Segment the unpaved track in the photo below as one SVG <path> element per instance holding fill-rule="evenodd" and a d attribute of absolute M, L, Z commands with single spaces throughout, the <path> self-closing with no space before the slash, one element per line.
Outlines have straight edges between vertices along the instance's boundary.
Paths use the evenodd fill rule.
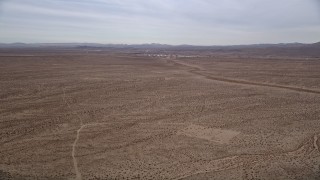
<path fill-rule="evenodd" d="M 76 157 L 76 147 L 80 137 L 80 133 L 81 131 L 85 126 L 83 124 L 81 117 L 76 113 L 75 113 L 78 118 L 80 122 L 80 127 L 77 131 L 76 138 L 72 145 L 72 156 L 74 168 L 76 176 L 76 180 L 81 180 L 82 178 L 81 172 L 79 171 L 77 158 Z M 66 103 L 68 107 L 71 111 L 71 107 L 70 105 L 66 99 L 66 96 L 64 88 L 63 90 L 63 99 L 65 103 L 65 105 Z"/>
<path fill-rule="evenodd" d="M 181 62 L 178 60 L 171 60 L 171 61 L 173 64 L 181 66 L 186 67 L 188 68 L 188 72 L 204 77 L 207 79 L 223 82 L 238 84 L 244 85 L 248 85 L 265 87 L 281 89 L 289 90 L 299 92 L 307 93 L 320 94 L 320 91 L 315 90 L 313 89 L 309 89 L 297 87 L 280 85 L 276 84 L 272 84 L 256 82 L 246 81 L 242 80 L 225 78 L 221 77 L 213 76 L 206 72 L 205 71 L 205 70 L 199 67 L 185 63 Z"/>
<path fill-rule="evenodd" d="M 317 142 L 318 144 L 318 137 L 316 134 L 314 137 L 314 146 L 316 150 L 320 152 L 319 149 Z"/>
<path fill-rule="evenodd" d="M 74 168 L 76 174 L 76 178 L 74 179 L 78 180 L 82 180 L 82 175 L 79 169 L 78 165 L 78 161 L 76 155 L 76 149 L 78 142 L 80 138 L 80 134 L 81 132 L 85 127 L 92 126 L 108 124 L 110 123 L 93 123 L 91 124 L 87 124 L 81 125 L 81 126 L 77 131 L 76 139 L 75 140 L 73 144 L 72 145 L 72 156 L 73 160 Z"/>
<path fill-rule="evenodd" d="M 84 127 L 85 126 L 81 126 L 77 131 L 76 139 L 75 140 L 72 146 L 72 155 L 74 167 L 76 175 L 76 179 L 79 180 L 83 179 L 82 178 L 82 176 L 79 170 L 78 166 L 78 162 L 76 156 L 76 148 L 78 141 L 80 137 L 80 133 L 81 131 Z"/>
<path fill-rule="evenodd" d="M 101 125 L 111 124 L 111 123 L 95 123 L 83 124 L 83 120 L 82 119 L 79 115 L 80 114 L 74 113 L 76 115 L 80 122 L 80 127 L 76 132 L 76 137 L 72 145 L 72 156 L 75 173 L 76 177 L 74 178 L 77 180 L 83 180 L 82 175 L 79 169 L 78 162 L 76 155 L 76 149 L 78 142 L 80 138 L 81 131 L 85 128 L 90 126 L 94 126 Z M 71 107 L 66 98 L 65 89 L 63 89 L 63 99 L 64 103 L 68 106 L 69 110 L 72 111 Z"/>

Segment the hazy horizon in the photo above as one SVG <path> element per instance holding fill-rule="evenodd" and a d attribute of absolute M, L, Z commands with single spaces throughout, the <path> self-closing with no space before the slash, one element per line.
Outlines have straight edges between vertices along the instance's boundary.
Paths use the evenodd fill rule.
<path fill-rule="evenodd" d="M 276 1 L 258 0 L 246 0 L 242 1 L 232 0 L 221 1 L 213 0 L 151 0 L 147 1 L 137 0 L 48 0 L 37 1 L 33 0 L 5 0 L 0 2 L 0 43 L 91 43 L 114 44 L 146 44 L 154 43 L 174 45 L 234 45 L 290 43 L 314 43 L 319 41 L 320 33 L 320 3 L 316 0 L 280 0 Z"/>
<path fill-rule="evenodd" d="M 290 42 L 266 43 L 262 43 L 242 44 L 229 44 L 225 45 L 217 44 L 208 44 L 204 45 L 190 44 L 175 44 L 155 43 L 108 43 L 88 42 L 36 42 L 32 43 L 24 42 L 12 42 L 4 43 L 0 42 L 0 44 L 9 45 L 19 44 L 32 45 L 38 45 L 36 44 L 42 45 L 40 44 L 47 45 L 45 44 L 50 45 L 59 44 L 64 45 L 62 44 L 68 45 L 68 44 L 72 45 L 73 44 L 78 45 L 76 44 L 83 45 L 87 45 L 85 44 L 92 45 L 96 44 L 105 45 L 122 45 L 133 46 L 138 45 L 136 46 L 143 45 L 155 45 L 174 46 L 209 46 L 242 46 L 261 45 L 278 45 L 285 44 L 283 45 L 298 44 L 306 44 L 304 45 L 320 43 L 320 41 L 316 41 L 314 42 L 307 43 L 295 42 Z"/>

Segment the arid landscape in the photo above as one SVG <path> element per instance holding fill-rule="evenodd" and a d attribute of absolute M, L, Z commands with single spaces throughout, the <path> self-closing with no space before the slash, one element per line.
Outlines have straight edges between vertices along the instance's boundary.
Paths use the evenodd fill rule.
<path fill-rule="evenodd" d="M 282 47 L 260 48 L 245 47 L 205 49 L 192 50 L 193 47 L 153 49 L 147 51 L 142 48 L 91 48 L 85 47 L 60 49 L 50 48 L 1 48 L 0 56 L 0 179 L 42 179 L 46 180 L 65 179 L 85 180 L 90 179 L 182 179 L 186 180 L 203 179 L 297 179 L 301 180 L 320 179 L 320 57 L 319 44 L 305 47 L 291 47 L 286 50 Z"/>

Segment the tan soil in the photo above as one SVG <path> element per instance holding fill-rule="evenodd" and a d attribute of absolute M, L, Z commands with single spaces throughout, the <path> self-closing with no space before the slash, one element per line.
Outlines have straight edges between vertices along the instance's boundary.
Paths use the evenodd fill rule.
<path fill-rule="evenodd" d="M 132 54 L 102 53 L 97 54 L 77 52 L 58 53 L 46 52 L 28 52 L 28 57 L 17 51 L 18 56 L 0 56 L 0 179 L 233 179 L 320 179 L 320 161 L 319 142 L 320 130 L 320 61 L 296 57 L 295 59 L 233 58 L 228 57 L 163 59 L 150 57 L 138 57 Z"/>

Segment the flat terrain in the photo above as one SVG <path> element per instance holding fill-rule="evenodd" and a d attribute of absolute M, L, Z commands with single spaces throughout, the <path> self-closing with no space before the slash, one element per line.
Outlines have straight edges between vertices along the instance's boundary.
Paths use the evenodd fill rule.
<path fill-rule="evenodd" d="M 170 58 L 150 57 L 121 53 L 89 53 L 81 52 L 63 53 L 29 52 L 27 53 L 0 53 L 0 179 L 166 179 L 320 179 L 320 60 L 316 58 L 254 58 L 218 57 Z"/>

